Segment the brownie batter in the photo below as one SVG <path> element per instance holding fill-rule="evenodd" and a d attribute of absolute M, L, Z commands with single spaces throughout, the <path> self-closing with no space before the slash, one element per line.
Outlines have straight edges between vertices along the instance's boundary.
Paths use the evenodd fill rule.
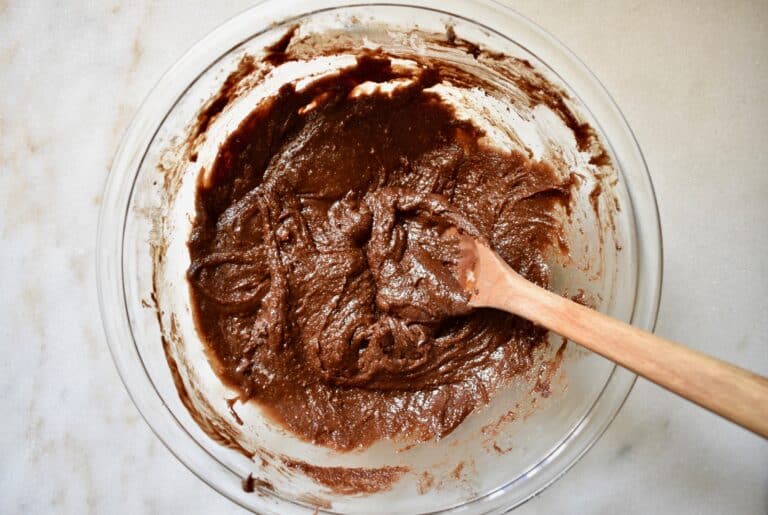
<path fill-rule="evenodd" d="M 220 147 L 213 169 L 199 181 L 193 230 L 189 242 L 191 299 L 196 322 L 217 373 L 245 399 L 256 401 L 278 422 L 305 440 L 339 449 L 367 446 L 383 437 L 418 442 L 446 435 L 512 377 L 532 369 L 534 348 L 546 344 L 546 331 L 518 317 L 495 310 L 471 310 L 450 269 L 456 258 L 450 227 L 484 239 L 520 274 L 542 286 L 548 285 L 547 252 L 565 250 L 557 213 L 570 202 L 571 182 L 549 166 L 516 152 L 504 152 L 481 143 L 483 131 L 463 120 L 429 88 L 442 80 L 440 68 L 423 65 L 418 72 L 395 67 L 381 54 L 359 56 L 357 64 L 299 90 L 288 84 L 252 112 Z M 393 90 L 357 87 L 395 80 L 401 85 Z"/>

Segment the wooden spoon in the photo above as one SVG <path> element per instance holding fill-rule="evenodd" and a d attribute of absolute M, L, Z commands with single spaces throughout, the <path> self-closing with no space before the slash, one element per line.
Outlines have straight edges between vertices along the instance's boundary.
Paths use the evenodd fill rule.
<path fill-rule="evenodd" d="M 530 282 L 511 269 L 504 260 L 485 244 L 467 236 L 461 236 L 460 282 L 470 294 L 470 305 L 476 307 L 490 307 L 506 311 L 525 318 L 559 334 L 593 351 L 663 387 L 768 439 L 768 379 L 748 371 L 643 331 L 562 297 Z"/>

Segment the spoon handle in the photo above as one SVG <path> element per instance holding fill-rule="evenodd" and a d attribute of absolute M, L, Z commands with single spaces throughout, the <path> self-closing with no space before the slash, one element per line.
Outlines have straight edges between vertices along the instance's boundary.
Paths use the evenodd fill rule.
<path fill-rule="evenodd" d="M 629 369 L 651 381 L 763 437 L 768 439 L 768 379 L 738 367 L 646 332 L 555 294 L 528 281 L 508 267 L 501 259 L 494 255 L 496 278 L 476 291 L 480 294 L 469 302 L 477 306 L 495 307 L 519 315 L 553 331 Z"/>

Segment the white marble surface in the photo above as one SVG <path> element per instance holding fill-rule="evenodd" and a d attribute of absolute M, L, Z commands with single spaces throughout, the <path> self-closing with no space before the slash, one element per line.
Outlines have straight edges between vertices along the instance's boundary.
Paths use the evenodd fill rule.
<path fill-rule="evenodd" d="M 135 109 L 157 79 L 190 45 L 251 2 L 190 1 L 42 1 L 0 0 L 0 413 L 0 513 L 234 513 L 240 510 L 196 479 L 155 438 L 128 399 L 110 359 L 98 318 L 93 265 L 97 211 L 111 156 Z M 658 333 L 768 375 L 768 102 L 768 3 L 737 1 L 710 2 L 630 1 L 613 3 L 527 0 L 514 2 L 516 8 L 558 36 L 585 60 L 611 91 L 633 127 L 645 153 L 658 194 L 665 238 L 665 281 Z M 768 443 L 640 380 L 622 412 L 595 448 L 559 482 L 523 507 L 519 513 L 768 513 Z"/>

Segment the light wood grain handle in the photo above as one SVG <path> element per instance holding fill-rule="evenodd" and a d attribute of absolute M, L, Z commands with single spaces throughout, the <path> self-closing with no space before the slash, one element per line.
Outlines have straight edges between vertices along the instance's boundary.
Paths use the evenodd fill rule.
<path fill-rule="evenodd" d="M 515 313 L 541 325 L 625 367 L 667 389 L 768 439 L 768 379 L 641 330 L 571 301 L 537 286 L 518 276 L 511 279 L 513 283 L 503 305 L 498 307 Z"/>

